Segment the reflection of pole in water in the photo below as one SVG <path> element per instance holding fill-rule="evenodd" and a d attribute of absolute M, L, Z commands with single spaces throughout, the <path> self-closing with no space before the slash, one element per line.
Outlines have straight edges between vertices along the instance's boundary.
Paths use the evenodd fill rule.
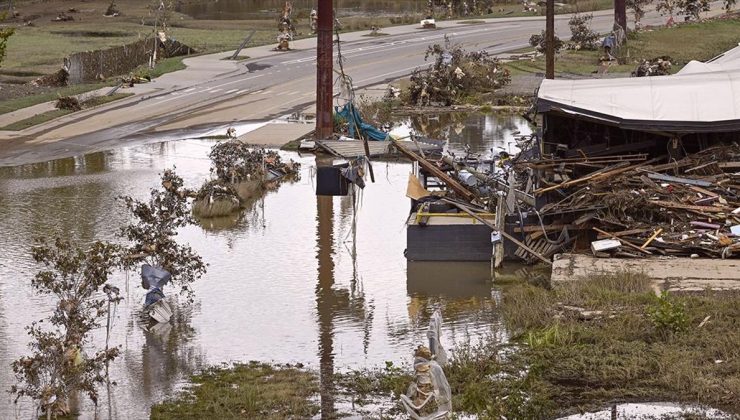
<path fill-rule="evenodd" d="M 316 196 L 317 204 L 317 244 L 318 278 L 316 295 L 319 329 L 320 383 L 321 411 L 323 419 L 336 417 L 334 405 L 334 392 L 333 370 L 334 366 L 333 343 L 333 317 L 336 298 L 332 289 L 334 281 L 334 265 L 333 256 L 334 252 L 333 223 L 333 196 Z M 317 166 L 321 165 L 317 156 Z"/>

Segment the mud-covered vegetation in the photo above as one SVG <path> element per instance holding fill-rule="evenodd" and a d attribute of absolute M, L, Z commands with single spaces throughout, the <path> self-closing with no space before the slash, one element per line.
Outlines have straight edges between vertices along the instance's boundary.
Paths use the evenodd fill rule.
<path fill-rule="evenodd" d="M 649 279 L 639 274 L 619 273 L 577 280 L 548 290 L 524 282 L 505 286 L 501 308 L 513 339 L 508 343 L 487 341 L 478 346 L 463 346 L 453 349 L 453 358 L 445 370 L 453 394 L 453 407 L 456 412 L 473 414 L 486 418 L 547 418 L 607 406 L 614 402 L 672 401 L 713 406 L 736 414 L 740 413 L 740 351 L 737 347 L 740 337 L 737 321 L 740 317 L 737 293 L 703 293 L 688 295 L 656 294 Z M 384 369 L 354 372 L 343 383 L 362 398 L 356 398 L 358 403 L 397 396 L 409 381 L 408 371 Z"/>
<path fill-rule="evenodd" d="M 193 299 L 192 283 L 202 276 L 207 271 L 207 266 L 199 255 L 189 246 L 178 243 L 176 239 L 178 229 L 194 223 L 189 202 L 189 198 L 192 193 L 184 187 L 184 181 L 172 170 L 167 170 L 162 174 L 161 189 L 156 188 L 151 190 L 149 199 L 145 201 L 138 200 L 131 197 L 120 197 L 132 216 L 132 222 L 121 229 L 121 236 L 130 243 L 123 260 L 125 268 L 136 270 L 142 263 L 164 268 L 171 274 L 173 283 L 180 286 L 182 292 L 189 300 Z"/>
<path fill-rule="evenodd" d="M 318 412 L 319 408 L 315 401 L 319 391 L 317 375 L 300 368 L 291 366 L 273 366 L 255 362 L 247 364 L 238 364 L 232 367 L 214 367 L 194 376 L 192 380 L 192 386 L 174 398 L 152 407 L 151 416 L 152 420 L 222 418 L 261 418 L 265 419 L 310 418 Z"/>
<path fill-rule="evenodd" d="M 239 141 L 228 141 L 218 143 L 212 147 L 210 154 L 212 179 L 206 181 L 195 194 L 195 201 L 193 207 L 193 213 L 198 217 L 205 218 L 220 217 L 228 215 L 238 211 L 263 194 L 269 186 L 269 182 L 287 179 L 296 180 L 300 178 L 300 164 L 291 160 L 284 162 L 277 151 L 255 148 Z"/>
<path fill-rule="evenodd" d="M 31 338 L 29 345 L 32 354 L 20 358 L 12 363 L 12 369 L 18 381 L 9 391 L 16 396 L 15 401 L 23 397 L 31 398 L 44 416 L 51 418 L 70 414 L 70 399 L 82 392 L 97 404 L 97 386 L 105 382 L 108 363 L 119 355 L 119 348 L 103 348 L 91 338 L 92 331 L 100 327 L 108 314 L 109 301 L 119 301 L 116 287 L 105 285 L 115 268 L 119 265 L 120 248 L 100 241 L 85 247 L 81 247 L 61 239 L 56 239 L 53 244 L 40 239 L 32 251 L 33 259 L 43 267 L 33 279 L 32 284 L 37 293 L 53 296 L 56 303 L 50 316 L 44 319 L 33 323 L 26 329 Z"/>

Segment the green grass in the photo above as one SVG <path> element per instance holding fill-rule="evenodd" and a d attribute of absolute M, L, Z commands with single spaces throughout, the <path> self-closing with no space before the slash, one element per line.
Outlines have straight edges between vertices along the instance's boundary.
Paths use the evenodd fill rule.
<path fill-rule="evenodd" d="M 0 128 L 0 130 L 7 131 L 19 131 L 44 123 L 59 117 L 73 113 L 74 111 L 66 109 L 55 109 L 55 110 L 40 114 L 34 116 L 8 125 L 4 127 Z"/>
<path fill-rule="evenodd" d="M 168 73 L 185 69 L 187 67 L 183 62 L 183 60 L 193 56 L 181 56 L 177 57 L 166 58 L 158 61 L 153 69 L 149 69 L 147 64 L 132 72 L 133 73 L 141 77 L 145 77 L 147 76 L 153 79 Z"/>
<path fill-rule="evenodd" d="M 251 361 L 249 364 L 239 364 L 232 367 L 213 367 L 191 378 L 193 385 L 174 398 L 153 406 L 151 410 L 151 419 L 161 420 L 178 419 L 206 419 L 261 418 L 266 419 L 309 418 L 318 413 L 319 408 L 311 398 L 318 394 L 318 381 L 316 375 L 301 369 L 292 367 L 277 367 Z"/>
<path fill-rule="evenodd" d="M 458 414 L 468 413 L 481 418 L 550 418 L 607 407 L 614 402 L 672 401 L 682 403 L 707 405 L 740 415 L 740 340 L 738 292 L 705 292 L 696 294 L 655 296 L 650 280 L 641 274 L 616 273 L 571 281 L 548 290 L 520 281 L 505 285 L 500 309 L 512 338 L 511 344 L 486 339 L 479 345 L 462 345 L 452 350 L 453 358 L 445 370 L 453 394 L 453 406 Z M 383 370 L 354 372 L 340 382 L 357 396 L 360 404 L 385 395 L 398 395 L 411 380 L 406 370 Z M 581 320 L 577 313 L 563 309 L 564 304 L 603 313 L 597 319 Z M 708 315 L 710 320 L 699 327 Z"/>
<path fill-rule="evenodd" d="M 1 128 L 0 130 L 15 131 L 20 131 L 49 121 L 59 117 L 73 113 L 75 111 L 64 109 L 56 109 L 22 120 L 18 121 Z M 134 95 L 131 93 L 117 93 L 109 96 L 98 96 L 85 101 L 82 103 L 83 109 L 87 109 L 102 105 Z"/>
<path fill-rule="evenodd" d="M 631 73 L 641 59 L 652 59 L 666 54 L 673 59 L 672 72 L 676 72 L 691 60 L 705 61 L 737 45 L 740 35 L 740 16 L 733 19 L 719 20 L 710 20 L 698 23 L 683 24 L 673 28 L 663 28 L 634 34 L 620 53 L 620 61 L 625 64 L 610 66 L 608 73 Z M 581 75 L 587 75 L 597 71 L 599 59 L 603 54 L 599 51 L 580 51 L 564 50 L 556 58 L 556 72 Z M 545 72 L 545 61 L 543 55 L 535 60 L 525 60 L 509 62 L 505 65 L 513 75 Z M 689 42 L 685 40 L 699 40 L 696 42 Z"/>
<path fill-rule="evenodd" d="M 99 89 L 106 86 L 112 86 L 114 82 L 100 82 L 102 83 L 85 84 L 75 85 L 61 88 L 55 91 L 36 95 L 32 95 L 0 102 L 0 115 L 42 103 L 55 100 L 61 96 L 72 96 Z"/>

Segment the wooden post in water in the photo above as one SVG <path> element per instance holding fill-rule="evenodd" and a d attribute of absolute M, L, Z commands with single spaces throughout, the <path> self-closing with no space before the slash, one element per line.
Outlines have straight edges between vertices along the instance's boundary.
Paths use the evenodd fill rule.
<path fill-rule="evenodd" d="M 331 137 L 333 133 L 333 111 L 332 107 L 333 87 L 332 61 L 333 57 L 333 0 L 319 0 L 318 5 L 317 60 L 317 80 L 316 103 L 316 122 L 315 139 L 320 140 L 327 139 Z"/>
<path fill-rule="evenodd" d="M 555 79 L 555 50 L 554 45 L 555 41 L 554 26 L 554 0 L 546 0 L 546 73 L 545 77 L 548 79 Z"/>

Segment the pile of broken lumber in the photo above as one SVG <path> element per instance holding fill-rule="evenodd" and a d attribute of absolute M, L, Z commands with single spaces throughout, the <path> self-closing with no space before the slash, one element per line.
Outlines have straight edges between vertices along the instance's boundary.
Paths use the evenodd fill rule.
<path fill-rule="evenodd" d="M 592 251 L 599 256 L 643 257 L 647 255 L 663 255 L 726 258 L 740 253 L 740 147 L 740 145 L 716 146 L 668 163 L 658 164 L 658 159 L 650 159 L 645 154 L 559 159 L 554 157 L 518 163 L 519 167 L 534 170 L 542 187 L 533 191 L 535 196 L 547 195 L 548 203 L 539 208 L 539 212 L 550 224 L 597 232 L 597 241 L 592 244 Z"/>

